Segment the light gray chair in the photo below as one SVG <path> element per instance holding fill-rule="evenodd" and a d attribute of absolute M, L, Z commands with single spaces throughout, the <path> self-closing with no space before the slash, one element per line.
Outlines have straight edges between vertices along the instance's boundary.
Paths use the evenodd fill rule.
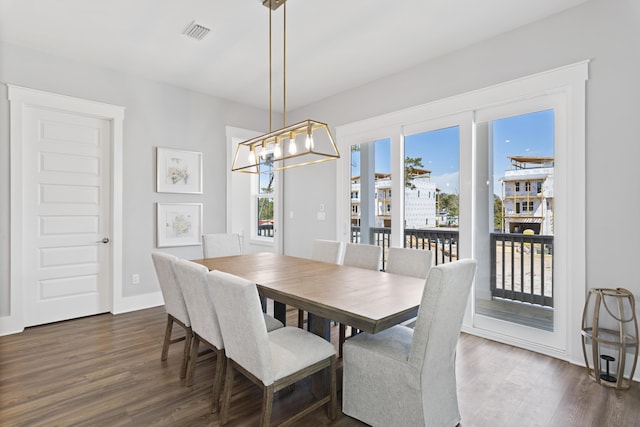
<path fill-rule="evenodd" d="M 216 353 L 216 365 L 214 377 L 212 399 L 212 412 L 216 411 L 221 389 L 225 357 L 224 352 L 224 344 L 213 302 L 209 292 L 206 276 L 208 269 L 201 265 L 185 260 L 177 260 L 174 265 L 175 274 L 182 291 L 192 324 L 193 337 L 191 347 L 186 385 L 190 387 L 193 383 L 198 356 L 200 341 Z"/>
<path fill-rule="evenodd" d="M 203 253 L 204 258 L 209 258 L 229 256 L 238 255 L 242 254 L 242 248 L 240 235 L 236 233 L 223 233 L 219 234 L 206 234 L 202 235 Z"/>
<path fill-rule="evenodd" d="M 335 264 L 341 264 L 343 251 L 343 243 L 339 241 L 319 239 L 313 241 L 311 258 L 314 260 L 324 262 Z M 302 328 L 304 325 L 304 310 L 298 310 L 298 327 Z"/>
<path fill-rule="evenodd" d="M 174 265 L 175 274 L 182 291 L 190 318 L 193 335 L 187 377 L 187 387 L 192 385 L 198 360 L 199 344 L 203 343 L 216 353 L 216 367 L 213 386 L 212 413 L 217 409 L 221 389 L 225 358 L 223 337 L 221 332 L 217 314 L 207 277 L 208 269 L 200 264 L 185 260 L 177 260 Z M 265 314 L 265 326 L 270 330 L 283 327 L 282 323 Z"/>
<path fill-rule="evenodd" d="M 239 372 L 263 389 L 262 413 L 260 419 L 260 426 L 269 426 L 275 392 L 328 367 L 329 393 L 286 421 L 291 423 L 328 403 L 328 417 L 333 420 L 337 413 L 336 358 L 332 344 L 309 332 L 295 327 L 286 327 L 267 332 L 264 323 L 255 283 L 223 272 L 211 271 L 208 276 L 226 348 L 227 362 L 224 390 L 220 413 L 220 425 L 226 424 L 229 418 L 229 408 L 232 392 L 235 370 Z"/>
<path fill-rule="evenodd" d="M 190 319 L 185 304 L 182 292 L 176 280 L 173 267 L 173 264 L 178 258 L 172 255 L 160 252 L 152 253 L 152 259 L 161 290 L 165 305 L 165 309 L 167 314 L 167 320 L 161 355 L 161 361 L 167 360 L 169 347 L 170 345 L 178 342 L 185 341 L 184 346 L 182 362 L 180 373 L 180 378 L 184 378 L 186 375 L 189 351 L 192 335 Z M 184 335 L 177 338 L 172 338 L 173 328 L 174 323 L 178 325 L 184 329 Z"/>
<path fill-rule="evenodd" d="M 374 245 L 347 243 L 345 246 L 344 252 L 343 265 L 344 265 L 373 270 L 379 270 L 382 259 L 382 247 Z"/>
<path fill-rule="evenodd" d="M 311 258 L 314 260 L 319 261 L 336 264 L 342 264 L 343 247 L 343 243 L 339 241 L 319 239 L 313 241 Z"/>
<path fill-rule="evenodd" d="M 429 271 L 433 263 L 433 253 L 429 250 L 425 250 L 406 248 L 388 247 L 386 267 L 385 271 L 389 273 L 402 275 L 426 279 Z M 415 318 L 406 321 L 401 324 L 411 327 L 415 327 Z"/>
<path fill-rule="evenodd" d="M 430 269 L 425 286 L 415 329 L 398 325 L 376 334 L 361 333 L 347 340 L 344 346 L 343 369 L 343 413 L 374 426 L 415 426 L 454 427 L 460 422 L 456 388 L 455 363 L 456 347 L 467 301 L 476 270 L 476 261 L 467 259 L 436 266 Z"/>
<path fill-rule="evenodd" d="M 433 263 L 433 253 L 429 250 L 412 249 L 408 248 L 389 247 L 388 251 L 385 271 L 389 273 L 426 279 L 429 271 Z"/>
<path fill-rule="evenodd" d="M 344 252 L 343 265 L 361 268 L 378 271 L 381 265 L 383 252 L 382 247 L 374 245 L 347 243 L 345 246 Z M 346 325 L 340 323 L 339 330 L 339 355 L 342 356 L 343 347 L 346 337 Z"/>

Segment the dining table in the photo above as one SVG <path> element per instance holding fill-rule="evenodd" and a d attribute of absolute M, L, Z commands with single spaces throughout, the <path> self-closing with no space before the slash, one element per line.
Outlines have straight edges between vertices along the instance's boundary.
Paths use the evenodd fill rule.
<path fill-rule="evenodd" d="M 286 324 L 286 305 L 309 312 L 309 331 L 330 340 L 330 321 L 335 321 L 350 326 L 355 329 L 373 334 L 415 317 L 420 304 L 425 283 L 424 279 L 318 261 L 304 258 L 265 252 L 193 260 L 211 270 L 218 270 L 241 277 L 256 283 L 260 296 L 274 300 L 274 317 Z"/>

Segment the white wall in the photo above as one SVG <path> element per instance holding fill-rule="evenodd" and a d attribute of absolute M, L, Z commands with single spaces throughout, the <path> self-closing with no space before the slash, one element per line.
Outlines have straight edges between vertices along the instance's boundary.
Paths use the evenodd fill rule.
<path fill-rule="evenodd" d="M 239 105 L 223 100 L 136 77 L 67 60 L 15 46 L 0 44 L 0 88 L 0 317 L 9 315 L 9 266 L 10 262 L 9 245 L 10 226 L 9 219 L 9 115 L 6 83 L 117 105 L 125 106 L 124 134 L 123 247 L 123 279 L 125 297 L 158 292 L 159 289 L 149 254 L 155 249 L 155 202 L 200 202 L 204 204 L 204 232 L 224 232 L 226 225 L 226 180 L 225 125 L 261 130 L 268 122 L 268 112 Z M 204 195 L 155 193 L 155 150 L 156 146 L 177 148 L 203 152 L 204 166 Z M 197 258 L 203 256 L 201 246 L 165 248 L 161 250 L 186 258 Z M 140 274 L 141 284 L 132 286 L 130 279 L 133 273 Z"/>

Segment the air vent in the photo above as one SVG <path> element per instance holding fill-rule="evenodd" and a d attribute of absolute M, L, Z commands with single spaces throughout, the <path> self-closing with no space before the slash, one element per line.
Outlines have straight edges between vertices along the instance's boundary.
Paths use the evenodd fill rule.
<path fill-rule="evenodd" d="M 202 40 L 210 31 L 210 29 L 194 21 L 192 21 L 183 32 L 185 36 L 198 40 Z"/>

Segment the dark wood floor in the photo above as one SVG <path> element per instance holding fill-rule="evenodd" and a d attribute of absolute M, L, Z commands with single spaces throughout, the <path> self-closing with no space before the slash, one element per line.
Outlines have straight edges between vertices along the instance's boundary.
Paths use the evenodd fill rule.
<path fill-rule="evenodd" d="M 209 413 L 210 396 L 214 365 L 213 360 L 202 361 L 198 367 L 193 387 L 185 387 L 178 377 L 181 353 L 180 344 L 172 346 L 167 362 L 160 362 L 160 349 L 165 323 L 163 307 L 115 316 L 108 314 L 30 328 L 23 333 L 0 338 L 0 426 L 218 426 L 218 415 Z M 630 391 L 614 391 L 593 383 L 582 368 L 534 353 L 463 334 L 460 339 L 457 359 L 458 391 L 463 427 L 480 426 L 640 426 L 640 384 L 634 383 Z M 246 380 L 238 380 L 232 405 L 230 426 L 256 425 L 261 403 L 261 391 Z M 300 383 L 293 391 L 280 393 L 274 406 L 274 424 L 310 399 L 309 383 Z M 364 425 L 342 414 L 331 423 L 322 408 L 301 421 L 300 426 L 359 426 Z"/>

